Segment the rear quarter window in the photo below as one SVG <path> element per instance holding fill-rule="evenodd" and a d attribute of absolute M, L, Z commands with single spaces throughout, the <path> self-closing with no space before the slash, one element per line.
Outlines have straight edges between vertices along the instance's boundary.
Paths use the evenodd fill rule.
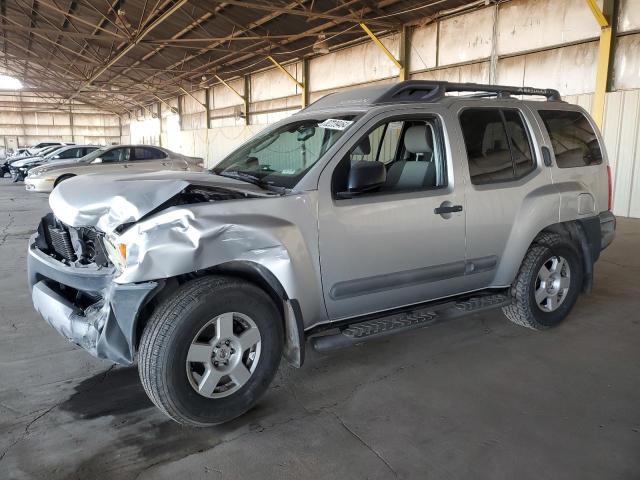
<path fill-rule="evenodd" d="M 555 155 L 556 163 L 559 168 L 572 168 L 602 164 L 602 152 L 595 132 L 585 115 L 580 112 L 556 110 L 538 110 L 550 137 L 553 150 Z"/>

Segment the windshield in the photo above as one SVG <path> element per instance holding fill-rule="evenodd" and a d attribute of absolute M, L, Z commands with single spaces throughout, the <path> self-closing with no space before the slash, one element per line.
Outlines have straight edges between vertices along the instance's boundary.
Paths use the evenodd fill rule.
<path fill-rule="evenodd" d="M 67 148 L 61 147 L 57 147 L 52 150 L 48 150 L 46 154 L 42 157 L 46 160 L 48 160 L 52 158 L 56 155 L 61 153 L 66 150 L 67 150 Z"/>
<path fill-rule="evenodd" d="M 37 153 L 38 156 L 43 156 L 43 157 L 62 148 L 60 145 L 55 145 L 57 146 L 51 146 L 44 149 Z"/>
<path fill-rule="evenodd" d="M 296 185 L 304 175 L 344 133 L 353 123 L 353 115 L 330 117 L 326 117 L 294 121 L 257 136 L 252 140 L 232 153 L 213 169 L 213 173 L 268 186 L 291 188 Z"/>

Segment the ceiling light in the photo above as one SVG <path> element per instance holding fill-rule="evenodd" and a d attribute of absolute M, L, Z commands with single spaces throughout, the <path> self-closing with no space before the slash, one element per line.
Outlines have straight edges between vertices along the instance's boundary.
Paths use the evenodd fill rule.
<path fill-rule="evenodd" d="M 23 88 L 22 82 L 17 78 L 6 75 L 0 74 L 0 90 L 19 90 Z"/>
<path fill-rule="evenodd" d="M 326 40 L 326 38 L 324 34 L 319 34 L 318 37 L 317 41 L 313 44 L 313 52 L 319 54 L 328 54 L 329 52 L 329 46 Z"/>

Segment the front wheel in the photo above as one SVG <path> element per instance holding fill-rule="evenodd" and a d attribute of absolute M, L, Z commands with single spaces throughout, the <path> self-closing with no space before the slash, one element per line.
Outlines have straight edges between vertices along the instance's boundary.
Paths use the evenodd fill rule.
<path fill-rule="evenodd" d="M 277 371 L 283 349 L 283 329 L 279 311 L 267 294 L 253 284 L 232 278 L 212 276 L 197 279 L 183 285 L 156 308 L 144 330 L 139 347 L 139 371 L 142 383 L 151 400 L 167 415 L 181 424 L 202 427 L 223 423 L 243 414 L 255 404 L 266 390 Z"/>
<path fill-rule="evenodd" d="M 583 268 L 581 258 L 574 247 L 570 243 L 562 241 L 558 238 L 553 238 L 554 242 L 546 242 L 532 245 L 527 252 L 521 266 L 512 289 L 513 303 L 502 309 L 508 319 L 517 324 L 536 330 L 544 330 L 558 325 L 570 312 L 576 301 L 583 282 Z"/>
<path fill-rule="evenodd" d="M 63 175 L 56 179 L 54 183 L 54 188 L 64 181 L 69 179 L 75 176 L 76 175 L 69 174 L 65 174 L 67 175 Z"/>

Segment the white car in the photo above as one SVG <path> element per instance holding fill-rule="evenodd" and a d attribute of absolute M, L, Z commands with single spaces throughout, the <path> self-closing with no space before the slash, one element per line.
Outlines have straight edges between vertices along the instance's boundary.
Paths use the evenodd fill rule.
<path fill-rule="evenodd" d="M 61 147 L 60 146 L 50 147 L 41 151 L 39 155 L 34 157 L 29 157 L 17 160 L 9 165 L 10 172 L 15 181 L 23 181 L 30 170 L 43 164 L 47 164 L 51 162 L 55 162 L 69 160 L 77 160 L 102 147 L 95 145 L 70 145 Z M 49 151 L 50 148 L 54 149 Z"/>
<path fill-rule="evenodd" d="M 70 145 L 76 145 L 72 142 L 65 142 L 51 141 L 49 142 L 41 142 L 37 144 L 32 147 L 28 147 L 28 150 L 31 155 L 38 155 L 46 148 L 50 147 L 59 146 L 58 147 Z"/>
<path fill-rule="evenodd" d="M 202 158 L 185 156 L 171 151 L 165 148 L 149 145 L 119 145 L 100 148 L 80 159 L 67 161 L 59 161 L 42 165 L 31 170 L 25 180 L 25 186 L 28 191 L 43 192 L 51 192 L 58 184 L 67 179 L 75 176 L 94 173 L 109 173 L 128 172 L 135 173 L 166 170 L 202 171 L 204 162 Z"/>

